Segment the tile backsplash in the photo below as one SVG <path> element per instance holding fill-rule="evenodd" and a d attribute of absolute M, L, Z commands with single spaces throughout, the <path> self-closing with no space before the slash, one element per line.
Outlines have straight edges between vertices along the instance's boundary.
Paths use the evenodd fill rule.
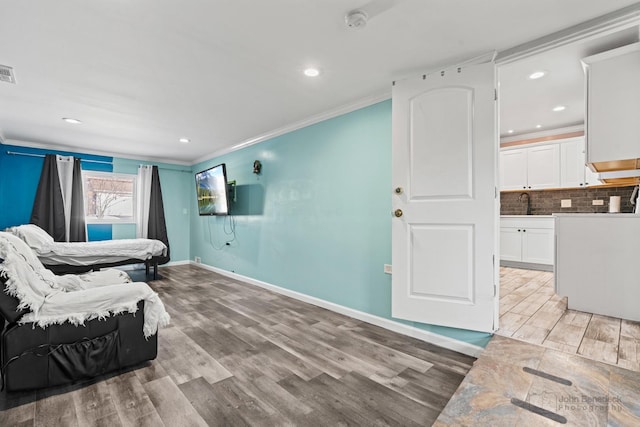
<path fill-rule="evenodd" d="M 609 196 L 621 196 L 621 205 L 620 212 L 625 213 L 630 213 L 634 211 L 630 201 L 634 186 L 624 187 L 586 188 L 554 190 L 545 190 L 527 191 L 530 197 L 532 215 L 549 215 L 553 213 L 605 213 L 609 211 Z M 527 207 L 526 198 L 519 199 L 522 192 L 501 192 L 501 215 L 525 215 Z M 561 200 L 571 199 L 571 207 L 561 207 Z M 592 205 L 592 200 L 604 200 L 603 206 L 596 206 Z"/>

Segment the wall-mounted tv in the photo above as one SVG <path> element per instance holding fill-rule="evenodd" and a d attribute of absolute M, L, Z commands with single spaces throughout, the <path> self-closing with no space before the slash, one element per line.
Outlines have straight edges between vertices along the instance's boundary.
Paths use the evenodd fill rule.
<path fill-rule="evenodd" d="M 200 216 L 211 215 L 229 215 L 229 207 L 227 193 L 227 186 L 226 165 L 223 163 L 195 174 L 198 211 Z"/>

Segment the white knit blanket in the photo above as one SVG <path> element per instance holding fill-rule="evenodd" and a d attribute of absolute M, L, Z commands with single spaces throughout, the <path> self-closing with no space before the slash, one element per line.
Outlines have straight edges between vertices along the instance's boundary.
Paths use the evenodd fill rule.
<path fill-rule="evenodd" d="M 136 313 L 138 300 L 145 300 L 143 333 L 147 337 L 155 334 L 158 328 L 168 325 L 170 318 L 157 294 L 145 283 L 124 283 L 129 276 L 114 269 L 77 276 L 72 275 L 56 276 L 42 265 L 33 252 L 21 239 L 9 233 L 0 232 L 0 258 L 5 259 L 0 265 L 0 274 L 7 279 L 4 291 L 20 300 L 19 309 L 30 310 L 18 322 L 23 323 L 32 322 L 43 328 L 51 324 L 60 324 L 66 322 L 78 325 L 95 318 L 103 318 L 122 312 Z"/>

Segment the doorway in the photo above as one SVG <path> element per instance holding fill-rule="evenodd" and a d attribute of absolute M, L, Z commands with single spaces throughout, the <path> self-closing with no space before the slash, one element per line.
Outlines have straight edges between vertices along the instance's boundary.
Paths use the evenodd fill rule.
<path fill-rule="evenodd" d="M 559 163 L 560 170 L 555 177 L 549 167 L 554 156 L 580 154 L 580 140 L 583 136 L 584 110 L 584 80 L 580 59 L 638 41 L 637 25 L 598 37 L 587 38 L 498 66 L 500 86 L 500 125 L 501 153 L 509 152 L 509 160 L 499 156 L 502 161 L 510 161 L 519 156 L 518 161 L 524 161 L 525 177 L 517 176 L 524 168 L 513 162 L 508 168 L 501 164 L 501 259 L 499 293 L 499 327 L 496 334 L 635 370 L 640 371 L 640 323 L 567 309 L 567 298 L 556 294 L 553 267 L 553 232 L 546 244 L 541 233 L 537 234 L 537 243 L 533 243 L 531 220 L 561 212 L 572 213 L 600 212 L 590 202 L 582 204 L 583 194 L 592 192 L 593 179 L 586 170 L 574 169 L 582 178 L 561 181 L 560 176 L 569 166 Z M 538 147 L 537 162 L 527 158 L 532 147 Z M 527 167 L 541 168 L 536 173 L 526 176 Z M 524 221 L 522 226 L 508 226 L 506 216 L 511 222 Z M 545 148 L 545 160 L 540 161 L 540 147 Z M 523 178 L 526 185 L 513 184 Z M 511 169 L 513 174 L 504 177 Z"/>

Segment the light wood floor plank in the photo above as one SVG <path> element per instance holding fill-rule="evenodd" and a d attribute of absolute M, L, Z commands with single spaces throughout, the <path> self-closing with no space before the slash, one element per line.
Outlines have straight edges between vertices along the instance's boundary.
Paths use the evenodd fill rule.
<path fill-rule="evenodd" d="M 501 291 L 500 306 L 500 328 L 496 334 L 540 345 L 567 353 L 579 355 L 640 372 L 640 322 L 636 322 L 572 310 L 567 310 L 567 300 L 553 293 L 553 273 L 502 267 L 500 271 L 501 283 L 505 281 L 507 290 L 504 296 Z"/>
<path fill-rule="evenodd" d="M 143 385 L 146 392 L 153 403 L 155 408 L 165 425 L 170 426 L 205 426 L 207 425 L 175 383 L 168 377 L 164 377 L 147 383 Z"/>

